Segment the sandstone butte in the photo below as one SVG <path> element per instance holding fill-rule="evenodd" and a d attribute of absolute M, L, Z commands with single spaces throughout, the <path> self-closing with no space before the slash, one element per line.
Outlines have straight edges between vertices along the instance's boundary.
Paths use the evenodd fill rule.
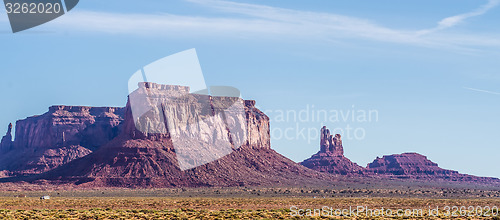
<path fill-rule="evenodd" d="M 198 116 L 209 100 L 209 109 L 220 109 L 220 98 L 197 94 L 189 94 L 189 87 L 148 83 L 139 83 L 139 88 L 130 95 L 126 107 L 51 106 L 47 113 L 17 121 L 15 132 L 15 140 L 12 140 L 12 125 L 9 124 L 7 133 L 0 142 L 0 174 L 4 181 L 22 181 L 47 184 L 74 184 L 80 186 L 105 187 L 178 187 L 275 186 L 279 185 L 300 186 L 330 185 L 342 178 L 367 178 L 374 180 L 385 179 L 432 179 L 477 182 L 498 182 L 498 179 L 472 176 L 440 168 L 424 156 L 414 153 L 385 156 L 377 159 L 365 168 L 354 163 L 345 157 L 340 134 L 332 135 L 326 127 L 321 128 L 320 151 L 301 163 L 296 163 L 271 149 L 270 143 L 269 118 L 255 106 L 255 101 L 238 99 L 232 101 L 242 103 L 242 119 L 246 123 L 236 123 L 237 129 L 245 131 L 245 140 L 240 147 L 232 146 L 230 153 L 214 161 L 186 170 L 181 170 L 171 135 L 168 130 L 162 133 L 151 132 L 147 129 L 138 130 L 133 118 L 130 97 L 145 95 L 153 95 L 157 97 L 170 94 L 182 95 L 182 99 L 167 106 L 156 106 L 150 111 L 157 112 L 168 110 L 183 113 L 170 118 L 148 119 L 145 124 L 151 127 L 157 127 L 167 122 L 177 124 L 182 124 Z M 214 121 L 209 121 L 213 127 L 200 126 L 190 134 L 204 135 L 203 139 L 210 140 L 217 136 L 231 137 L 233 131 Z M 203 153 L 193 151 L 193 155 L 203 155 Z M 218 120 L 215 114 L 211 120 Z"/>

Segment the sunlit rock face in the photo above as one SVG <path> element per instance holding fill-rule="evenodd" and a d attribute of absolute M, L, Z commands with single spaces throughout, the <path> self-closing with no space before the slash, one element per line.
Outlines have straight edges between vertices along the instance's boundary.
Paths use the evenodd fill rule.
<path fill-rule="evenodd" d="M 172 142 L 172 146 L 176 153 L 178 164 L 182 170 L 190 169 L 211 162 L 229 154 L 236 149 L 244 145 L 269 148 L 270 139 L 268 130 L 269 118 L 254 108 L 254 102 L 244 100 L 238 97 L 217 96 L 195 93 L 189 93 L 189 88 L 184 86 L 163 85 L 146 82 L 139 84 L 138 89 L 129 95 L 129 102 L 127 106 L 127 118 L 125 128 L 125 134 L 134 139 L 162 140 L 167 139 Z"/>

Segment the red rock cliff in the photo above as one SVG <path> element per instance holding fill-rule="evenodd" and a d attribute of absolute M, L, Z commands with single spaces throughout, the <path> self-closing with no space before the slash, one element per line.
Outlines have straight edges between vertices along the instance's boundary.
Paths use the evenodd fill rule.
<path fill-rule="evenodd" d="M 17 121 L 16 126 L 16 135 L 8 150 L 4 150 L 2 155 L 0 155 L 0 169 L 5 173 L 10 173 L 13 175 L 38 173 L 52 169 L 75 159 L 85 156 L 102 145 L 108 142 L 119 134 L 120 130 L 120 124 L 123 120 L 124 108 L 104 107 L 62 106 L 52 106 L 46 114 L 30 117 L 26 119 Z M 2 141 L 2 149 L 6 149 L 7 144 Z M 9 136 L 3 138 L 8 142 Z"/>

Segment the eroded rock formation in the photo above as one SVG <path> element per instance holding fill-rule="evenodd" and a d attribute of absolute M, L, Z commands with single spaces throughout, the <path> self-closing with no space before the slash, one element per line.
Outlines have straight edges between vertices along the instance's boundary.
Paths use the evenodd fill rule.
<path fill-rule="evenodd" d="M 3 136 L 0 142 L 0 153 L 4 153 L 10 151 L 12 148 L 13 143 L 12 140 L 12 124 L 11 122 L 8 126 L 8 130 L 5 136 Z"/>
<path fill-rule="evenodd" d="M 139 84 L 139 89 L 130 95 L 125 112 L 124 130 L 118 137 L 89 155 L 71 162 L 39 176 L 36 178 L 54 181 L 71 181 L 89 186 L 154 187 L 168 187 L 187 186 L 191 187 L 210 186 L 291 185 L 326 183 L 332 181 L 331 176 L 310 170 L 279 154 L 270 148 L 269 117 L 255 107 L 255 101 L 233 98 L 224 101 L 225 97 L 215 97 L 197 94 L 187 94 L 187 89 L 181 87 L 160 85 L 152 83 Z M 133 102 L 148 100 L 143 105 L 145 110 L 134 119 Z M 193 168 L 183 169 L 180 159 L 195 164 Z M 183 137 L 182 141 L 192 146 L 180 145 L 174 140 L 175 136 Z M 214 161 L 198 160 L 192 156 L 210 158 Z M 226 154 L 226 144 L 230 145 L 230 152 Z M 220 158 L 213 157 L 215 152 L 219 154 Z M 229 114 L 241 110 L 241 114 Z M 234 102 L 243 104 L 234 107 Z M 133 99 L 145 95 L 144 99 Z M 218 115 L 225 111 L 225 116 Z M 179 151 L 184 151 L 180 158 Z M 215 141 L 216 145 L 208 143 Z M 239 131 L 246 131 L 242 135 Z"/>
<path fill-rule="evenodd" d="M 462 174 L 456 171 L 443 169 L 423 155 L 416 153 L 407 153 L 384 156 L 376 159 L 365 168 L 357 165 L 343 155 L 344 152 L 340 135 L 331 135 L 328 129 L 324 126 L 321 130 L 320 143 L 320 151 L 308 159 L 303 161 L 301 164 L 307 167 L 321 172 L 351 176 L 357 176 L 370 177 L 378 179 L 383 178 L 413 179 L 434 180 L 441 180 L 462 181 L 475 182 L 500 183 L 500 179 L 484 177 L 478 177 L 470 175 Z"/>
<path fill-rule="evenodd" d="M 498 182 L 497 178 L 478 177 L 470 175 L 462 174 L 456 171 L 444 169 L 440 168 L 437 163 L 434 163 L 425 156 L 417 153 L 404 153 L 400 154 L 396 154 L 383 156 L 382 158 L 377 157 L 372 163 L 368 164 L 366 172 L 368 174 L 380 176 L 409 179 L 426 179 L 431 180 L 440 179 L 458 181 L 490 182 Z"/>
<path fill-rule="evenodd" d="M 375 159 L 372 163 L 368 164 L 368 168 L 370 172 L 378 174 L 384 174 L 404 176 L 427 175 L 427 176 L 440 175 L 447 175 L 458 174 L 458 172 L 449 170 L 442 169 L 435 163 L 429 160 L 426 156 L 415 153 L 405 153 L 401 154 L 397 154 L 384 156 L 380 158 Z"/>
<path fill-rule="evenodd" d="M 124 112 L 124 108 L 102 107 L 66 106 L 52 106 L 46 114 L 30 117 L 26 119 L 17 121 L 16 126 L 16 136 L 14 141 L 8 144 L 10 128 L 7 135 L 3 138 L 2 145 L 3 153 L 0 157 L 0 170 L 10 175 L 15 175 L 34 174 L 44 172 L 52 169 L 75 159 L 85 156 L 102 145 L 108 142 L 119 134 Z"/>
<path fill-rule="evenodd" d="M 307 159 L 300 163 L 308 168 L 322 172 L 344 175 L 359 175 L 363 174 L 364 168 L 358 165 L 345 157 L 340 134 L 331 135 L 329 130 L 325 126 L 321 129 L 320 138 L 320 151 L 312 156 L 311 158 Z"/>
<path fill-rule="evenodd" d="M 80 145 L 90 149 L 94 149 L 114 138 L 119 132 L 119 125 L 123 120 L 123 108 L 107 107 L 66 106 L 51 106 L 46 114 L 30 117 L 24 120 L 17 121 L 16 126 L 16 139 L 14 142 L 14 148 L 48 148 L 60 146 Z"/>
<path fill-rule="evenodd" d="M 151 83 L 140 83 L 138 89 L 130 95 L 125 108 L 66 106 L 52 106 L 46 114 L 18 121 L 16 125 L 16 139 L 12 141 L 12 124 L 0 144 L 0 176 L 18 176 L 11 181 L 22 181 L 57 184 L 73 183 L 81 186 L 114 187 L 161 187 L 248 186 L 310 186 L 329 185 L 340 179 L 363 179 L 367 177 L 375 182 L 388 178 L 406 178 L 499 183 L 498 179 L 471 176 L 440 168 L 424 156 L 414 153 L 386 156 L 377 159 L 365 169 L 345 157 L 340 134 L 332 135 L 326 127 L 321 128 L 320 151 L 299 165 L 271 149 L 270 144 L 269 118 L 255 106 L 255 101 L 232 97 L 221 97 L 189 93 L 189 87 L 162 85 Z M 27 174 L 38 174 L 33 176 L 17 177 Z M 348 178 L 338 177 L 345 174 Z"/>
<path fill-rule="evenodd" d="M 340 156 L 344 155 L 344 152 L 342 144 L 341 135 L 339 134 L 335 134 L 335 136 L 331 135 L 329 129 L 327 129 L 325 125 L 321 128 L 320 141 L 320 152 L 322 152 L 327 153 L 331 155 Z"/>

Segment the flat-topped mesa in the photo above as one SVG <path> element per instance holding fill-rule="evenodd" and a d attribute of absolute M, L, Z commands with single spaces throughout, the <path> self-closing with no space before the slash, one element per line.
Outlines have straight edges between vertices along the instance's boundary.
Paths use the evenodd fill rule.
<path fill-rule="evenodd" d="M 12 139 L 12 128 L 13 126 L 11 122 L 8 126 L 8 131 L 7 131 L 5 136 L 2 137 L 0 144 L 0 152 L 3 152 L 11 150 L 13 142 Z"/>
<path fill-rule="evenodd" d="M 326 126 L 323 126 L 321 130 L 320 139 L 320 152 L 340 156 L 344 154 L 342 143 L 341 136 L 340 134 L 335 134 L 335 136 L 331 135 L 329 129 L 326 128 Z"/>
<path fill-rule="evenodd" d="M 367 171 L 371 173 L 379 174 L 384 175 L 390 175 L 399 176 L 407 178 L 428 178 L 432 177 L 443 176 L 460 177 L 461 173 L 460 175 L 457 171 L 448 170 L 440 168 L 437 164 L 428 159 L 426 156 L 416 153 L 404 153 L 400 154 L 386 155 L 381 158 L 377 157 L 372 163 L 368 164 Z"/>

